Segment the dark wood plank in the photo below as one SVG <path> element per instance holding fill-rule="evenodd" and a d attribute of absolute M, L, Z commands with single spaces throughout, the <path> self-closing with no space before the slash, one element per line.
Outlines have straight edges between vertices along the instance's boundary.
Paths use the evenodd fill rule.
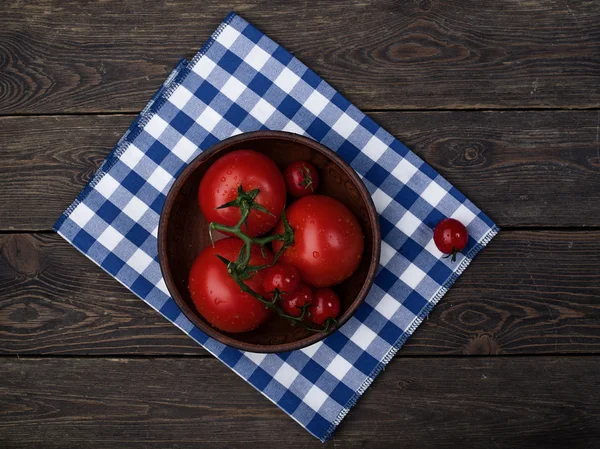
<path fill-rule="evenodd" d="M 0 197 L 4 197 L 0 213 L 0 230 L 50 230 L 61 214 L 77 196 L 129 126 L 135 116 L 63 116 L 41 117 L 0 117 L 0 152 L 2 156 L 0 167 Z"/>
<path fill-rule="evenodd" d="M 195 53 L 232 7 L 288 49 L 362 108 L 370 109 L 563 107 L 590 108 L 600 105 L 600 52 L 600 3 L 589 0 L 556 1 L 552 0 L 498 2 L 493 0 L 453 2 L 443 0 L 350 2 L 325 0 L 310 3 L 275 1 L 192 2 L 181 0 L 154 2 L 140 0 L 91 2 L 44 0 L 36 2 L 1 2 L 2 27 L 0 33 L 0 113 L 55 113 L 60 112 L 139 111 L 181 56 L 190 57 Z"/>
<path fill-rule="evenodd" d="M 202 348 L 101 269 L 55 234 L 37 235 L 15 234 L 0 236 L 0 353 L 89 354 L 143 353 L 147 354 L 168 353 L 207 354 Z"/>
<path fill-rule="evenodd" d="M 371 114 L 376 120 L 425 159 L 484 210 L 501 226 L 600 226 L 600 154 L 598 138 L 600 115 L 597 111 L 464 112 L 392 112 Z M 121 135 L 133 120 L 133 115 L 118 116 L 84 116 L 8 117 L 0 118 L 0 150 L 2 154 L 0 169 L 0 196 L 6 206 L 0 208 L 0 230 L 48 230 L 81 190 Z"/>
<path fill-rule="evenodd" d="M 600 347 L 600 232 L 504 231 L 482 252 L 402 349 L 402 355 L 599 353 Z M 23 235 L 0 236 L 0 354 L 206 354 L 200 347 L 56 235 Z"/>
<path fill-rule="evenodd" d="M 331 441 L 324 446 L 223 365 L 213 359 L 29 359 L 3 358 L 0 363 L 0 444 L 7 449 L 36 447 L 53 448 L 158 448 L 171 447 L 234 448 L 240 447 L 280 448 L 382 448 L 399 447 L 442 448 L 468 447 L 473 448 L 596 448 L 600 443 L 600 385 L 597 374 L 597 358 L 528 358 L 428 358 L 394 359 L 342 423 Z"/>
<path fill-rule="evenodd" d="M 600 226 L 600 111 L 584 111 L 520 112 L 497 112 L 381 113 L 372 114 L 387 130 L 406 144 L 494 219 L 499 226 Z"/>

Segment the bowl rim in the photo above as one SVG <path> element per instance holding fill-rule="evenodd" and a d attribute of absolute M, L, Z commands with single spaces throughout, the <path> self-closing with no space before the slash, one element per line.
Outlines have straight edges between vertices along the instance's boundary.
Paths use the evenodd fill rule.
<path fill-rule="evenodd" d="M 369 292 L 373 284 L 380 261 L 381 237 L 377 212 L 372 197 L 362 180 L 354 169 L 336 153 L 322 144 L 310 138 L 289 132 L 262 130 L 239 134 L 223 140 L 217 143 L 201 153 L 191 161 L 177 177 L 169 190 L 161 211 L 157 236 L 159 263 L 162 275 L 169 293 L 181 311 L 193 324 L 210 337 L 226 345 L 245 351 L 260 353 L 274 353 L 291 351 L 304 348 L 320 341 L 343 326 L 354 314 Z M 171 273 L 166 247 L 166 234 L 165 229 L 176 197 L 181 187 L 198 167 L 216 153 L 220 152 L 237 143 L 260 139 L 281 139 L 307 146 L 321 153 L 330 159 L 353 181 L 362 200 L 366 205 L 368 220 L 372 230 L 372 254 L 366 278 L 354 301 L 338 320 L 338 327 L 326 332 L 315 333 L 305 338 L 293 342 L 269 345 L 242 342 L 223 333 L 200 318 L 198 312 L 192 309 L 180 295 Z"/>

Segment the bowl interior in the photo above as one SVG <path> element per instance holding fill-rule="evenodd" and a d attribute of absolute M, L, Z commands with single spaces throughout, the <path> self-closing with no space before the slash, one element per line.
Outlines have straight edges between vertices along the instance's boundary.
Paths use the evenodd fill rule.
<path fill-rule="evenodd" d="M 190 164 L 173 186 L 163 210 L 159 240 L 161 240 L 161 264 L 167 285 L 175 300 L 189 319 L 208 334 L 226 344 L 246 350 L 258 352 L 272 352 L 297 349 L 322 339 L 324 335 L 310 332 L 291 326 L 289 322 L 275 315 L 257 329 L 246 333 L 228 334 L 213 327 L 197 313 L 187 287 L 189 271 L 196 257 L 202 249 L 209 245 L 208 224 L 199 210 L 197 195 L 199 184 L 204 174 L 214 161 L 226 153 L 240 149 L 251 149 L 267 155 L 283 170 L 290 162 L 297 160 L 308 160 L 318 169 L 320 177 L 318 193 L 328 195 L 341 201 L 357 216 L 365 236 L 364 254 L 359 268 L 349 279 L 333 288 L 339 296 L 342 304 L 340 324 L 346 321 L 357 306 L 356 301 L 364 298 L 372 281 L 378 262 L 379 250 L 374 251 L 374 245 L 378 244 L 378 237 L 374 238 L 374 232 L 378 233 L 377 225 L 373 226 L 373 218 L 369 213 L 369 207 L 374 208 L 368 194 L 350 168 L 339 163 L 339 157 L 314 142 L 291 135 L 287 137 L 268 135 L 232 138 L 214 150 L 206 152 Z"/>

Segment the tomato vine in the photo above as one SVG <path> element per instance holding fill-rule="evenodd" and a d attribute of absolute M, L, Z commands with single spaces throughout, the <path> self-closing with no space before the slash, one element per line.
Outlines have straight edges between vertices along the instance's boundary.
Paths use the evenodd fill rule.
<path fill-rule="evenodd" d="M 225 203 L 217 208 L 236 207 L 240 209 L 241 218 L 235 226 L 229 226 L 214 222 L 209 223 L 209 236 L 214 247 L 213 232 L 218 231 L 232 235 L 242 240 L 243 244 L 236 261 L 231 261 L 220 255 L 216 255 L 226 266 L 229 274 L 238 285 L 242 292 L 248 293 L 268 308 L 287 320 L 294 326 L 298 326 L 311 332 L 328 332 L 338 324 L 336 319 L 330 318 L 325 322 L 322 328 L 314 328 L 303 322 L 310 304 L 306 304 L 301 307 L 301 313 L 298 317 L 287 314 L 279 305 L 281 295 L 279 291 L 275 291 L 272 299 L 266 298 L 248 286 L 244 281 L 250 278 L 258 271 L 274 265 L 285 250 L 294 243 L 294 232 L 285 215 L 285 211 L 280 215 L 284 226 L 284 232 L 262 237 L 251 237 L 242 230 L 243 225 L 247 227 L 247 219 L 252 209 L 258 210 L 272 215 L 269 211 L 254 201 L 261 190 L 257 189 L 246 192 L 240 184 L 238 188 L 238 196 L 235 200 Z M 257 265 L 249 265 L 252 245 L 258 245 L 261 249 L 264 258 L 265 255 L 265 245 L 275 241 L 282 241 L 283 245 L 276 254 L 271 264 Z"/>

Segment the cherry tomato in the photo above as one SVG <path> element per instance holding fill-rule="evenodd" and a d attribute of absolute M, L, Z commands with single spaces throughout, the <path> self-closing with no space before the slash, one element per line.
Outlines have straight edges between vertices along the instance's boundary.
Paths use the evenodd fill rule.
<path fill-rule="evenodd" d="M 311 195 L 299 199 L 290 205 L 285 212 L 288 220 L 294 231 L 294 244 L 286 249 L 281 257 L 281 261 L 295 266 L 299 271 L 304 283 L 314 287 L 324 287 L 338 284 L 346 279 L 358 268 L 364 250 L 364 236 L 357 220 L 350 210 L 340 202 L 330 197 L 319 195 Z M 276 240 L 273 244 L 274 251 L 278 252 L 283 243 Z M 274 232 L 283 233 L 283 223 L 279 222 Z"/>
<path fill-rule="evenodd" d="M 462 251 L 466 246 L 468 242 L 468 232 L 464 225 L 457 220 L 452 218 L 446 218 L 438 223 L 434 230 L 434 241 L 437 247 L 442 253 L 452 255 L 452 261 L 456 261 L 456 253 Z"/>
<path fill-rule="evenodd" d="M 235 226 L 241 218 L 240 208 L 234 206 L 217 209 L 221 206 L 237 199 L 239 185 L 247 193 L 255 189 L 261 190 L 253 201 L 268 210 L 271 214 L 252 208 L 247 221 L 248 229 L 243 225 L 242 230 L 251 237 L 263 234 L 272 229 L 278 221 L 285 206 L 286 196 L 285 182 L 281 173 L 273 161 L 265 155 L 252 150 L 237 150 L 219 158 L 208 169 L 201 180 L 198 192 L 198 199 L 201 210 L 207 221 L 220 223 L 229 226 Z"/>
<path fill-rule="evenodd" d="M 214 326 L 224 331 L 234 333 L 250 331 L 256 328 L 269 317 L 270 313 L 262 303 L 247 293 L 241 292 L 240 288 L 229 274 L 226 265 L 216 257 L 216 253 L 231 261 L 235 261 L 243 244 L 241 240 L 234 238 L 227 238 L 216 242 L 214 247 L 206 247 L 198 256 L 192 266 L 189 278 L 189 290 L 194 304 L 201 315 Z M 267 257 L 263 258 L 259 246 L 254 246 L 251 251 L 250 265 L 257 265 L 268 264 L 272 262 L 272 253 L 266 252 Z M 264 269 L 255 273 L 253 277 L 244 281 L 250 288 L 261 294 L 265 294 L 263 289 Z"/>
<path fill-rule="evenodd" d="M 310 319 L 316 324 L 322 325 L 330 318 L 337 318 L 340 312 L 340 300 L 336 293 L 329 288 L 320 288 L 315 291 L 312 304 L 309 308 Z"/>
<path fill-rule="evenodd" d="M 306 161 L 294 161 L 285 169 L 284 176 L 288 192 L 292 196 L 298 198 L 315 193 L 319 184 L 319 177 L 316 168 L 310 163 Z"/>
<path fill-rule="evenodd" d="M 297 317 L 301 315 L 301 307 L 308 303 L 311 303 L 313 298 L 313 293 L 311 289 L 304 284 L 300 284 L 300 286 L 292 293 L 282 296 L 281 301 L 281 306 L 285 312 L 289 315 Z"/>
<path fill-rule="evenodd" d="M 276 290 L 283 294 L 288 294 L 294 292 L 300 286 L 301 280 L 298 270 L 292 265 L 281 263 L 276 263 L 275 265 L 266 269 L 265 270 L 263 285 L 264 290 L 268 295 Z"/>

